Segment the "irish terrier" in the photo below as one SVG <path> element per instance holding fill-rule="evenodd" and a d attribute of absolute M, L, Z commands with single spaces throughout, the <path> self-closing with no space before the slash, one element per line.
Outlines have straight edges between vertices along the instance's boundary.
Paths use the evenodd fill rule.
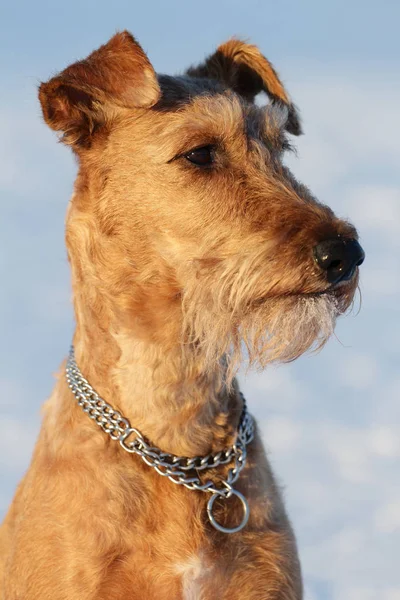
<path fill-rule="evenodd" d="M 322 346 L 332 332 L 336 317 L 351 305 L 364 255 L 354 228 L 316 200 L 282 163 L 284 151 L 290 147 L 286 134 L 301 134 L 298 114 L 273 68 L 256 47 L 234 39 L 224 44 L 202 64 L 177 77 L 156 74 L 143 50 L 128 32 L 116 34 L 108 43 L 39 87 L 44 119 L 74 151 L 79 160 L 79 170 L 67 217 L 66 240 L 72 270 L 76 327 L 70 356 L 43 411 L 43 425 L 29 470 L 20 485 L 0 533 L 1 600 L 179 600 L 183 599 L 300 600 L 302 585 L 294 536 L 258 433 L 234 377 L 244 351 L 253 365 L 294 359 L 310 348 Z M 254 99 L 260 91 L 268 95 L 271 103 L 259 108 Z"/>

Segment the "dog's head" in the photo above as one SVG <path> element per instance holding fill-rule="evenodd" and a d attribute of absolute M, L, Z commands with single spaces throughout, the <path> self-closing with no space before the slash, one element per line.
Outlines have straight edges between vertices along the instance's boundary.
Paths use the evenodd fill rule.
<path fill-rule="evenodd" d="M 177 77 L 156 74 L 145 53 L 129 33 L 120 33 L 83 61 L 74 64 L 39 88 L 44 119 L 79 156 L 80 168 L 67 224 L 67 241 L 75 278 L 88 291 L 84 300 L 103 316 L 109 311 L 125 326 L 162 344 L 185 343 L 213 361 L 228 351 L 238 360 L 242 339 L 247 345 L 251 359 L 263 363 L 273 360 L 291 360 L 316 344 L 321 345 L 332 333 L 336 317 L 350 306 L 357 286 L 358 268 L 364 257 L 354 228 L 316 200 L 282 163 L 285 151 L 291 148 L 287 134 L 301 134 L 299 115 L 272 66 L 256 47 L 237 40 L 228 41 L 202 64 Z M 265 92 L 271 102 L 260 108 L 254 101 L 259 92 Z"/>

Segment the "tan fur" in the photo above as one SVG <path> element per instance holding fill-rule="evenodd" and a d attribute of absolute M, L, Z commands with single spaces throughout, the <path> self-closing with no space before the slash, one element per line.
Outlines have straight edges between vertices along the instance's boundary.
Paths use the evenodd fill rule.
<path fill-rule="evenodd" d="M 221 46 L 223 77 L 207 71 L 207 63 L 179 78 L 157 77 L 138 43 L 128 34 L 122 32 L 84 61 L 74 64 L 39 89 L 45 120 L 79 156 L 79 171 L 67 218 L 66 239 L 72 271 L 76 325 L 74 340 L 78 365 L 92 386 L 150 440 L 165 451 L 187 456 L 217 452 L 233 443 L 242 407 L 234 374 L 242 359 L 243 341 L 251 364 L 264 366 L 273 360 L 292 360 L 312 347 L 320 347 L 332 332 L 336 317 L 350 307 L 358 278 L 331 290 L 312 258 L 312 247 L 331 236 L 356 237 L 355 230 L 314 199 L 308 190 L 296 181 L 280 161 L 287 142 L 284 129 L 299 133 L 293 125 L 294 109 L 273 68 L 256 49 L 236 40 Z M 229 537 L 212 529 L 204 512 L 208 496 L 171 484 L 106 436 L 77 407 L 62 372 L 43 411 L 43 424 L 29 471 L 21 483 L 0 533 L 0 599 L 5 600 L 148 600 L 219 599 L 240 600 L 300 600 L 302 596 L 300 572 L 293 533 L 258 435 L 250 446 L 248 461 L 236 487 L 250 500 L 251 516 L 246 529 Z M 217 148 L 219 161 L 215 169 L 201 169 L 182 156 L 196 147 L 210 144 Z M 232 526 L 241 518 L 241 508 L 232 500 L 217 507 L 216 519 Z M 253 104 L 254 87 L 261 76 L 265 90 L 282 102 L 259 109 Z M 204 476 L 217 479 L 227 471 L 220 467 Z M 253 71 L 252 78 L 240 71 L 241 63 Z"/>

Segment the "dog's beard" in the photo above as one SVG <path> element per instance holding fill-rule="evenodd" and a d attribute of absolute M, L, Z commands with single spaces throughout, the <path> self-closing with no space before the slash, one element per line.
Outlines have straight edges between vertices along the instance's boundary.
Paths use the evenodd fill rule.
<path fill-rule="evenodd" d="M 237 284 L 230 286 L 216 284 L 214 279 L 214 286 L 211 282 L 200 282 L 185 291 L 183 298 L 184 320 L 184 338 L 202 358 L 206 367 L 213 370 L 223 356 L 227 357 L 226 383 L 230 385 L 241 364 L 246 360 L 248 367 L 264 368 L 270 362 L 287 362 L 295 359 L 308 350 L 318 350 L 325 344 L 333 332 L 337 316 L 343 313 L 351 304 L 356 284 L 335 293 L 326 293 L 310 295 L 296 294 L 266 297 L 262 300 L 252 301 L 250 286 Z"/>

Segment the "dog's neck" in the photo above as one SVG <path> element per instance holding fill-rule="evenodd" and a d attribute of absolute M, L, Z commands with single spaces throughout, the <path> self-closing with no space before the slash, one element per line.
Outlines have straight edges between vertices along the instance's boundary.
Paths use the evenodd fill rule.
<path fill-rule="evenodd" d="M 234 441 L 241 410 L 241 402 L 238 395 L 235 382 L 229 393 L 224 384 L 225 366 L 220 364 L 211 372 L 203 366 L 198 356 L 182 350 L 180 345 L 167 349 L 159 344 L 139 339 L 113 322 L 108 322 L 108 330 L 99 327 L 100 322 L 83 322 L 83 311 L 77 310 L 78 324 L 74 339 L 76 360 L 81 371 L 98 394 L 130 420 L 131 426 L 136 428 L 153 444 L 165 451 L 184 456 L 206 455 L 210 452 L 216 452 L 231 445 Z M 82 414 L 81 419 L 86 421 L 86 416 Z"/>
<path fill-rule="evenodd" d="M 84 200 L 78 195 L 70 207 L 67 230 L 67 242 L 72 271 L 75 317 L 77 325 L 74 337 L 75 355 L 78 367 L 97 393 L 117 410 L 153 444 L 165 451 L 184 456 L 205 455 L 233 444 L 241 412 L 241 402 L 235 381 L 230 392 L 225 385 L 226 366 L 224 360 L 211 369 L 197 351 L 179 343 L 182 319 L 179 301 L 174 296 L 166 298 L 156 290 L 152 293 L 140 294 L 133 280 L 131 291 L 140 297 L 133 310 L 126 307 L 119 297 L 117 302 L 107 284 L 107 273 L 98 273 L 89 251 L 93 246 L 93 231 L 97 225 L 75 206 Z M 77 406 L 74 427 L 79 427 L 89 420 Z M 97 244 L 105 243 L 103 237 L 96 231 Z M 67 402 L 74 402 L 73 395 L 66 393 Z M 106 245 L 101 252 L 109 257 Z M 98 437 L 103 433 L 93 428 Z M 114 263 L 109 259 L 110 269 Z"/>

